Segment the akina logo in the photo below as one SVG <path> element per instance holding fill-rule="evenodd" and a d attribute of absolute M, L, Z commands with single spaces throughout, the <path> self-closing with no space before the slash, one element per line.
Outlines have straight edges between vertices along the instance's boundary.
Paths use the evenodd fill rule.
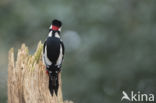
<path fill-rule="evenodd" d="M 139 101 L 150 102 L 154 102 L 155 101 L 155 97 L 154 94 L 144 94 L 139 91 L 136 93 L 133 91 L 132 90 L 129 96 L 125 91 L 122 91 L 122 95 L 123 95 L 121 99 L 121 101 L 125 100 L 130 101 Z"/>

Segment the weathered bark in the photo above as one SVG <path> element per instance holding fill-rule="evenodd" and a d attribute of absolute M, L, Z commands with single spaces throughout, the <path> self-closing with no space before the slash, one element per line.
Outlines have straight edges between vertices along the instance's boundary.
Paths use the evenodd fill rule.
<path fill-rule="evenodd" d="M 49 91 L 48 85 L 49 81 L 48 75 L 45 72 L 45 68 L 42 62 L 41 56 L 42 54 L 42 50 L 43 46 L 41 42 L 39 42 L 38 47 L 34 55 L 30 55 L 27 47 L 26 47 L 24 43 L 20 49 L 19 48 L 17 55 L 17 59 L 15 63 L 14 56 L 14 51 L 12 48 L 9 52 L 9 56 L 8 73 L 8 103 L 63 103 L 63 100 L 61 86 L 62 86 L 61 81 L 61 74 L 59 74 L 59 85 L 58 96 L 55 95 L 52 97 Z M 68 103 L 70 102 L 65 101 Z M 70 103 L 73 103 L 71 101 Z"/>

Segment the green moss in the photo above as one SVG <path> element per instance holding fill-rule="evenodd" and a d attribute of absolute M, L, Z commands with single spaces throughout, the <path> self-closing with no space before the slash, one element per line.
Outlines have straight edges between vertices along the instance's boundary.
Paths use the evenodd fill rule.
<path fill-rule="evenodd" d="M 43 43 L 42 45 L 41 40 L 38 44 L 38 46 L 36 51 L 34 55 L 34 60 L 38 63 L 42 53 L 43 47 Z"/>
<path fill-rule="evenodd" d="M 36 65 L 39 61 L 42 55 L 43 45 L 41 42 L 41 40 L 38 44 L 38 46 L 35 53 L 34 54 L 30 59 L 31 59 L 30 62 L 31 60 L 30 64 L 31 66 L 29 67 L 33 67 L 29 70 L 34 70 L 35 63 Z"/>

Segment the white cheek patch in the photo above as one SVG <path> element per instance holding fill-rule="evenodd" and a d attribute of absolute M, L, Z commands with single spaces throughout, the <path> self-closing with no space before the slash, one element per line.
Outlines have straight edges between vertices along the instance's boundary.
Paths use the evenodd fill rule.
<path fill-rule="evenodd" d="M 61 27 L 57 30 L 60 31 L 61 31 Z"/>
<path fill-rule="evenodd" d="M 52 29 L 52 25 L 50 25 L 49 29 Z"/>
<path fill-rule="evenodd" d="M 48 35 L 50 38 L 52 35 L 52 31 L 50 31 Z"/>

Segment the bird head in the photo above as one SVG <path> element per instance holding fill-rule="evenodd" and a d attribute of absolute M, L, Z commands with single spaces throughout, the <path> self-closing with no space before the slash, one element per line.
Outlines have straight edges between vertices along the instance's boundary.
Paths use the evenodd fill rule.
<path fill-rule="evenodd" d="M 54 20 L 53 20 L 51 25 L 49 29 L 55 31 L 61 31 L 62 22 L 56 19 Z"/>

